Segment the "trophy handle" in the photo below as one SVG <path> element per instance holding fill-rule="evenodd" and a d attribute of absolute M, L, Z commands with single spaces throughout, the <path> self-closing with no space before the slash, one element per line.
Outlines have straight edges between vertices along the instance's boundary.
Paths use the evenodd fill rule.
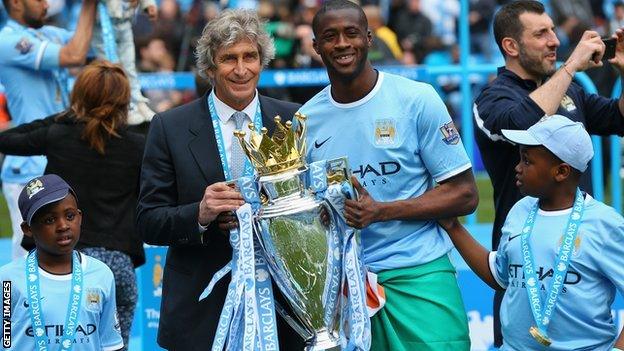
<path fill-rule="evenodd" d="M 290 315 L 286 310 L 278 301 L 274 301 L 275 309 L 280 316 L 287 322 L 287 324 L 305 340 L 309 340 L 313 336 L 302 327 L 300 322 L 298 322 L 293 318 Z"/>
<path fill-rule="evenodd" d="M 350 168 L 346 157 L 338 157 L 340 158 L 331 159 L 326 161 L 326 171 L 328 182 L 328 184 L 348 184 L 348 189 L 343 188 L 343 192 L 346 198 L 355 200 L 359 200 L 359 195 L 357 191 L 353 186 L 351 179 L 352 173 Z"/>

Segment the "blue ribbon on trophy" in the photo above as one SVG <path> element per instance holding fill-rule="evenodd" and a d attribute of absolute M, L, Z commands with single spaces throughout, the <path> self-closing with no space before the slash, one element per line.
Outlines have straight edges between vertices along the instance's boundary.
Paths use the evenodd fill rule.
<path fill-rule="evenodd" d="M 322 161 L 310 165 L 313 179 L 319 176 L 313 174 L 323 168 L 330 174 L 343 173 L 342 181 L 335 182 L 327 187 L 323 195 L 325 199 L 330 205 L 333 218 L 332 224 L 335 223 L 339 231 L 343 233 L 342 248 L 343 265 L 342 278 L 346 285 L 348 293 L 348 297 L 342 301 L 342 324 L 347 323 L 348 327 L 341 330 L 348 329 L 350 334 L 342 336 L 342 348 L 348 350 L 366 350 L 370 349 L 371 328 L 366 303 L 365 270 L 361 258 L 361 251 L 357 241 L 357 231 L 347 225 L 344 215 L 344 205 L 345 199 L 355 197 L 353 188 L 348 180 L 348 167 L 345 159 L 336 159 L 328 162 Z"/>
<path fill-rule="evenodd" d="M 269 269 L 253 234 L 253 212 L 259 208 L 260 203 L 255 184 L 252 177 L 242 177 L 237 180 L 237 184 L 247 203 L 239 208 L 236 213 L 239 221 L 239 228 L 230 232 L 230 243 L 233 249 L 232 261 L 214 275 L 208 286 L 200 296 L 200 301 L 208 296 L 215 284 L 230 271 L 232 278 L 229 285 L 225 303 L 221 314 L 212 350 L 279 350 L 273 294 Z"/>
<path fill-rule="evenodd" d="M 353 196 L 345 158 L 312 164 L 308 167 L 305 163 L 305 115 L 295 114 L 298 124 L 294 126 L 290 121 L 282 124 L 278 115 L 275 119 L 276 127 L 272 137 L 268 137 L 265 127 L 258 132 L 250 125 L 251 134 L 247 142 L 243 131 L 234 132 L 258 175 L 237 179 L 237 186 L 247 203 L 237 210 L 239 229 L 231 232 L 230 241 L 233 250 L 232 261 L 216 273 L 200 297 L 206 298 L 218 280 L 231 272 L 231 279 L 212 350 L 278 350 L 276 311 L 306 340 L 306 350 L 344 349 L 351 350 L 367 350 L 370 346 L 370 322 L 367 315 L 364 273 L 355 231 L 347 226 L 342 214 L 345 196 Z M 273 300 L 272 281 L 276 283 L 292 309 L 294 318 Z M 322 219 L 323 211 L 329 216 L 329 224 Z M 341 172 L 335 172 L 337 164 L 341 167 Z M 345 297 L 342 292 L 344 286 L 347 292 Z"/>
<path fill-rule="evenodd" d="M 119 61 L 116 42 L 112 22 L 105 4 L 103 2 L 99 2 L 97 6 L 98 13 L 101 29 L 102 39 L 105 53 L 107 60 L 117 64 Z"/>

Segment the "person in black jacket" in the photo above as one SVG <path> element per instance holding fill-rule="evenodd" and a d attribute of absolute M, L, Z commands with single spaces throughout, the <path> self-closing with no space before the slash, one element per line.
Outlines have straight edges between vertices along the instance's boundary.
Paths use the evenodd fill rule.
<path fill-rule="evenodd" d="M 169 350 L 206 350 L 212 346 L 230 279 L 223 279 L 216 284 L 208 297 L 198 302 L 200 295 L 215 273 L 230 261 L 232 252 L 228 239 L 229 229 L 237 225 L 231 213 L 243 204 L 241 194 L 228 187 L 225 182 L 240 177 L 244 164 L 242 150 L 232 134 L 235 129 L 244 129 L 249 136 L 248 124 L 252 122 L 268 127 L 270 136 L 274 125 L 272 118 L 277 115 L 290 119 L 298 109 L 299 105 L 258 95 L 257 86 L 260 72 L 274 56 L 273 44 L 256 13 L 248 10 L 226 10 L 205 27 L 197 47 L 198 69 L 200 74 L 210 80 L 213 89 L 195 101 L 155 115 L 147 137 L 141 175 L 140 195 L 137 211 L 137 226 L 147 244 L 169 245 L 164 271 L 158 337 L 158 345 Z M 284 350 L 303 350 L 303 340 L 278 317 L 279 347 Z"/>
<path fill-rule="evenodd" d="M 130 97 L 130 89 L 126 75 L 120 66 L 103 61 L 96 61 L 85 68 L 78 76 L 71 95 L 71 106 L 67 111 L 8 130 L 0 134 L 0 152 L 19 156 L 44 155 L 48 158 L 45 174 L 55 173 L 65 179 L 74 189 L 83 211 L 82 232 L 77 248 L 86 254 L 101 260 L 110 267 L 115 276 L 117 308 L 124 344 L 128 346 L 128 337 L 137 300 L 137 288 L 134 268 L 144 263 L 145 259 L 142 242 L 134 227 L 141 159 L 145 140 L 143 136 L 126 130 L 126 122 Z"/>
<path fill-rule="evenodd" d="M 577 122 L 582 122 L 589 133 L 599 135 L 624 135 L 624 96 L 613 99 L 585 92 L 581 86 L 573 82 L 574 74 L 592 68 L 603 66 L 602 58 L 606 48 L 596 31 L 585 31 L 583 37 L 570 56 L 561 67 L 556 68 L 557 54 L 560 43 L 554 30 L 555 26 L 540 2 L 523 0 L 511 2 L 500 9 L 494 18 L 494 34 L 499 48 L 505 59 L 505 66 L 498 68 L 498 77 L 485 87 L 476 99 L 474 104 L 475 138 L 493 187 L 495 214 L 492 236 L 492 249 L 498 248 L 504 221 L 512 207 L 521 197 L 514 168 L 520 160 L 518 146 L 506 140 L 501 133 L 503 129 L 526 130 L 547 115 L 559 114 Z M 617 41 L 617 50 L 614 58 L 607 61 L 624 76 L 624 31 L 619 28 L 614 36 Z M 496 292 L 494 306 L 495 346 L 503 344 L 499 328 L 499 306 L 504 293 Z M 580 181 L 580 189 L 592 193 L 590 171 L 586 169 Z"/>

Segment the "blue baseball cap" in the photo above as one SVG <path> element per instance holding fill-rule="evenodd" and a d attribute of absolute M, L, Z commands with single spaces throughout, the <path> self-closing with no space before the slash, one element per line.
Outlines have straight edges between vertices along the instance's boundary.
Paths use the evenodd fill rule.
<path fill-rule="evenodd" d="M 18 199 L 18 206 L 24 221 L 31 225 L 32 218 L 36 212 L 44 206 L 62 200 L 70 193 L 77 199 L 76 195 L 72 188 L 60 177 L 54 174 L 48 174 L 33 179 L 28 182 L 22 190 Z"/>
<path fill-rule="evenodd" d="M 559 158 L 572 167 L 582 172 L 586 170 L 590 161 L 594 154 L 591 138 L 581 122 L 574 122 L 566 117 L 559 115 L 545 116 L 537 123 L 526 130 L 502 130 L 503 135 L 509 140 L 517 144 L 532 146 L 542 145 Z"/>

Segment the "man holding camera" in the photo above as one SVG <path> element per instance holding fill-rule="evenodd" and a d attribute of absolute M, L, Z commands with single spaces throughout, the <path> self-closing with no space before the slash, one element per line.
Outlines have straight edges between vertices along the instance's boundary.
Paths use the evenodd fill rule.
<path fill-rule="evenodd" d="M 572 80 L 575 73 L 603 65 L 604 58 L 624 76 L 624 32 L 619 28 L 610 43 L 611 47 L 607 52 L 605 43 L 596 31 L 586 31 L 567 61 L 558 70 L 555 65 L 557 58 L 556 52 L 560 43 L 555 33 L 552 19 L 545 13 L 543 5 L 537 1 L 521 0 L 508 3 L 497 12 L 494 21 L 494 33 L 496 41 L 505 59 L 505 66 L 498 69 L 498 77 L 486 87 L 477 98 L 473 109 L 475 121 L 475 137 L 494 190 L 495 218 L 492 236 L 492 246 L 494 250 L 498 247 L 502 226 L 509 210 L 521 197 L 517 187 L 514 168 L 519 163 L 519 152 L 515 145 L 504 140 L 501 129 L 527 129 L 546 115 L 561 114 L 574 121 L 581 121 L 591 134 L 604 135 L 616 134 L 624 136 L 624 97 L 610 99 L 594 94 L 588 94 Z M 498 309 L 503 293 L 497 291 L 494 306 L 495 330 L 495 345 L 500 346 L 503 340 L 499 332 Z M 591 192 L 591 184 L 588 169 L 581 180 L 581 189 Z M 616 51 L 611 59 L 604 54 L 612 54 Z"/>

